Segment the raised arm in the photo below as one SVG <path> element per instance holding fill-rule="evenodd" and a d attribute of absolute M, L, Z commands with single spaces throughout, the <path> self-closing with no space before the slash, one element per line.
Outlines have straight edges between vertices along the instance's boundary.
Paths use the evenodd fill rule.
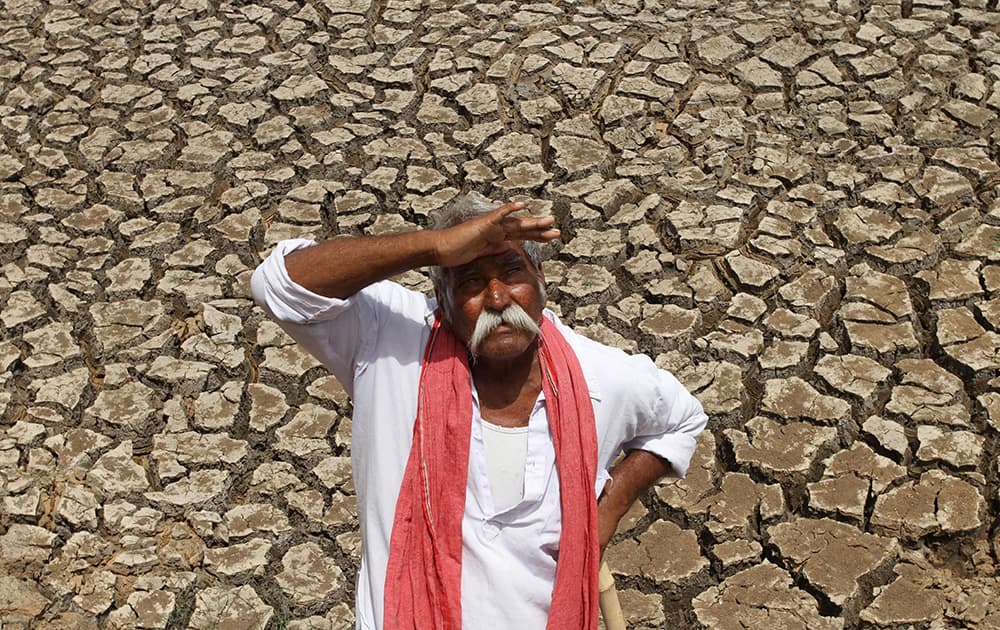
<path fill-rule="evenodd" d="M 397 235 L 336 238 L 287 254 L 285 264 L 290 279 L 304 288 L 322 296 L 345 299 L 369 285 L 408 270 L 434 265 L 446 267 L 461 265 L 481 256 L 497 253 L 506 241 L 532 240 L 545 243 L 559 237 L 559 231 L 553 227 L 554 217 L 533 218 L 511 216 L 523 208 L 524 204 L 518 202 L 503 205 L 488 213 L 445 230 L 423 230 Z"/>

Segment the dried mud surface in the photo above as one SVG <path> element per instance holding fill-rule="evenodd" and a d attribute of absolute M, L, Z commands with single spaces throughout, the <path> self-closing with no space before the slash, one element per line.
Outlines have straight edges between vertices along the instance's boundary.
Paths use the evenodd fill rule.
<path fill-rule="evenodd" d="M 354 0 L 0 2 L 0 624 L 5 628 L 350 628 L 359 540 L 350 471 L 350 404 L 338 383 L 261 314 L 247 296 L 250 272 L 278 239 L 411 230 L 463 189 L 527 202 L 532 212 L 556 214 L 565 236 L 546 253 L 551 302 L 564 318 L 602 342 L 648 353 L 696 393 L 712 416 L 686 480 L 662 482 L 626 519 L 608 553 L 633 628 L 1000 628 L 1000 586 L 996 578 L 1000 409 L 1000 19 L 996 0 L 473 2 Z M 412 271 L 400 281 L 426 290 L 427 278 Z"/>

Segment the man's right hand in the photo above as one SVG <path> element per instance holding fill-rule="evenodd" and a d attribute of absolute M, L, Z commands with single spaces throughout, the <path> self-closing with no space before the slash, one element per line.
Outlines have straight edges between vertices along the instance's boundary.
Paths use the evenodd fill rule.
<path fill-rule="evenodd" d="M 495 254 L 501 252 L 509 241 L 536 241 L 542 243 L 549 242 L 560 237 L 560 231 L 554 227 L 555 219 L 551 216 L 537 218 L 533 217 L 517 217 L 512 215 L 525 207 L 522 202 L 512 202 L 501 206 L 489 213 L 435 233 L 438 266 L 449 267 L 465 264 L 481 256 Z"/>

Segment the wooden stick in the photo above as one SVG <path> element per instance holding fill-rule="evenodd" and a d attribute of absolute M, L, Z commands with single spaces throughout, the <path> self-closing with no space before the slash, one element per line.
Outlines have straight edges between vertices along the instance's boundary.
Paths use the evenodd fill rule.
<path fill-rule="evenodd" d="M 625 622 L 613 576 L 606 562 L 602 562 L 599 574 L 599 603 L 606 630 L 626 630 Z"/>

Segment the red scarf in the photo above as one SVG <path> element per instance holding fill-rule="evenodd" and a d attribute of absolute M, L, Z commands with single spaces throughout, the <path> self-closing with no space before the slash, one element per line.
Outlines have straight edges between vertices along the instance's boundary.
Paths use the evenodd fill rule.
<path fill-rule="evenodd" d="M 467 349 L 453 333 L 441 326 L 439 315 L 435 320 L 423 362 L 412 445 L 396 506 L 385 584 L 384 630 L 461 630 L 462 521 L 464 516 L 472 413 L 472 398 Z M 553 323 L 542 317 L 539 351 L 544 393 L 550 430 L 554 443 L 561 498 L 562 530 L 547 630 L 594 630 L 597 626 L 599 548 L 595 491 L 597 448 L 595 419 L 587 385 L 574 352 Z"/>

